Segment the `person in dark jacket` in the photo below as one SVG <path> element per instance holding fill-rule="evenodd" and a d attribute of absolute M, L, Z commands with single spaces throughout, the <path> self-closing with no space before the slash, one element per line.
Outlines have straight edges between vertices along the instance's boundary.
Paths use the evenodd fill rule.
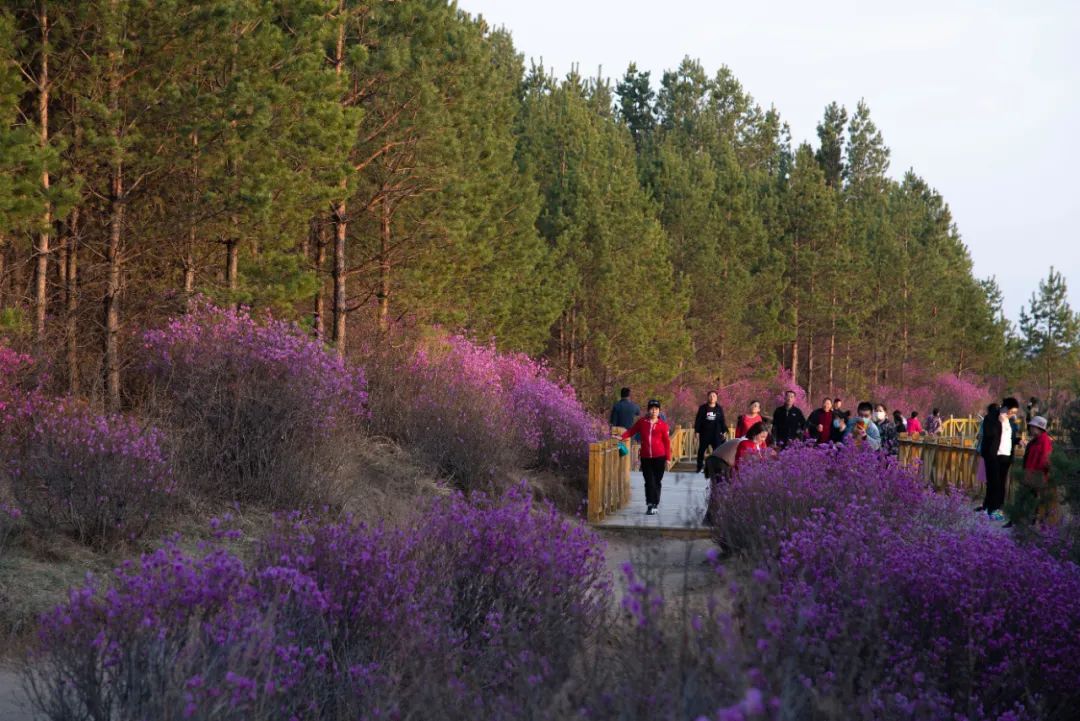
<path fill-rule="evenodd" d="M 795 406 L 796 393 L 790 390 L 785 392 L 785 401 L 783 405 L 776 409 L 773 415 L 773 432 L 777 445 L 781 448 L 790 443 L 802 438 L 806 429 L 806 419 L 801 409 Z"/>
<path fill-rule="evenodd" d="M 707 446 L 712 451 L 719 447 L 726 439 L 727 427 L 723 409 L 718 402 L 718 394 L 714 391 L 709 391 L 706 402 L 699 407 L 695 420 L 694 429 L 698 436 L 698 445 L 696 463 L 697 473 L 703 472 L 704 460 Z"/>
<path fill-rule="evenodd" d="M 821 407 L 813 411 L 808 420 L 808 430 L 809 436 L 819 444 L 829 443 L 832 439 L 833 423 L 834 417 L 833 400 L 830 398 L 824 398 Z"/>
<path fill-rule="evenodd" d="M 895 426 L 897 433 L 907 433 L 907 424 L 901 411 L 899 410 L 894 410 L 893 417 Z"/>
<path fill-rule="evenodd" d="M 1019 403 L 1014 397 L 1005 398 L 997 415 L 989 415 L 983 420 L 980 447 L 980 453 L 986 465 L 986 490 L 983 503 L 974 510 L 985 511 L 994 520 L 1003 520 L 1001 509 L 1005 502 L 1008 478 L 1016 448 L 1020 439 L 1019 427 L 1015 419 L 1019 411 Z"/>
<path fill-rule="evenodd" d="M 881 438 L 881 447 L 883 451 L 892 456 L 898 456 L 899 448 L 899 441 L 895 423 L 889 419 L 887 410 L 883 404 L 876 404 L 873 420 L 879 431 Z"/>
<path fill-rule="evenodd" d="M 640 407 L 630 399 L 631 389 L 627 387 L 623 387 L 620 393 L 620 400 L 615 403 L 612 408 L 609 421 L 612 428 L 620 428 L 625 429 L 630 428 L 641 413 Z"/>

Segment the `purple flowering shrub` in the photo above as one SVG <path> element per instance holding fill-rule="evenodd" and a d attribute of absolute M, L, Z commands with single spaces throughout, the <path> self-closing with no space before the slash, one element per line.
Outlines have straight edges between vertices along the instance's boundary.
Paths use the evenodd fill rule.
<path fill-rule="evenodd" d="M 256 319 L 246 312 L 222 309 L 200 301 L 188 314 L 173 319 L 163 328 L 144 332 L 142 342 L 144 380 L 159 398 L 150 411 L 160 419 L 174 441 L 179 473 L 200 490 L 228 500 L 268 502 L 280 508 L 332 500 L 335 464 L 341 461 L 342 434 L 354 429 L 366 415 L 367 392 L 363 371 L 348 365 L 292 323 L 267 318 Z"/>
<path fill-rule="evenodd" d="M 976 530 L 942 529 L 916 523 L 910 531 L 898 531 L 874 505 L 857 501 L 842 509 L 822 512 L 796 530 L 783 542 L 779 560 L 759 572 L 761 585 L 743 595 L 747 631 L 757 638 L 761 667 L 778 670 L 790 665 L 796 676 L 778 678 L 788 690 L 784 706 L 798 710 L 799 718 L 813 718 L 829 706 L 849 708 L 853 718 L 1007 718 L 1010 712 L 1024 718 L 1066 719 L 1080 701 L 1080 571 L 1045 554 L 1022 547 L 987 524 Z"/>
<path fill-rule="evenodd" d="M 139 537 L 170 509 L 176 485 L 164 453 L 161 434 L 129 417 L 115 414 L 103 415 L 72 399 L 51 399 L 33 391 L 9 402 L 0 439 L 4 455 L 3 471 L 11 491 L 31 526 L 66 533 L 95 548 Z"/>
<path fill-rule="evenodd" d="M 746 463 L 739 469 L 736 482 L 716 485 L 712 501 L 715 534 L 719 543 L 755 560 L 775 557 L 781 543 L 795 526 L 817 514 L 847 506 L 853 500 L 862 499 L 875 505 L 894 523 L 970 527 L 975 521 L 963 496 L 950 494 L 928 494 L 913 469 L 903 468 L 894 457 L 851 446 L 820 448 L 811 443 L 790 448 L 775 458 Z"/>
<path fill-rule="evenodd" d="M 43 619 L 39 641 L 27 673 L 36 706 L 51 719 L 111 718 L 280 719 L 413 718 L 513 718 L 549 704 L 604 610 L 610 591 L 598 538 L 548 507 L 538 508 L 520 488 L 503 499 L 471 505 L 458 495 L 433 504 L 412 528 L 390 530 L 294 514 L 282 518 L 248 564 L 224 550 L 207 547 L 192 555 L 173 543 L 121 568 L 109 582 L 90 582 Z"/>
<path fill-rule="evenodd" d="M 766 689 L 776 696 L 788 718 L 836 718 L 836 709 L 844 709 L 845 718 L 1016 718 L 1067 719 L 1080 697 L 1080 568 L 1035 548 L 1022 545 L 973 514 L 960 497 L 926 491 L 889 458 L 856 448 L 826 449 L 802 447 L 782 453 L 777 461 L 749 465 L 716 492 L 714 511 L 719 527 L 718 536 L 735 554 L 735 564 L 748 569 L 747 579 L 732 589 L 745 646 L 757 652 L 751 664 L 767 674 Z"/>
<path fill-rule="evenodd" d="M 588 444 L 602 435 L 601 423 L 582 406 L 572 388 L 553 379 L 544 365 L 522 354 L 503 353 L 460 336 L 451 336 L 423 343 L 407 354 L 381 349 L 366 359 L 372 382 L 372 422 L 375 430 L 408 445 L 464 490 L 498 488 L 515 468 L 545 469 L 580 480 L 586 477 Z"/>

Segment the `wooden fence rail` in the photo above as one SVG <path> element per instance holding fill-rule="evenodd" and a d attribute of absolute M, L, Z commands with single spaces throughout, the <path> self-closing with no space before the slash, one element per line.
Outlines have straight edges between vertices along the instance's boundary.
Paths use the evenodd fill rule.
<path fill-rule="evenodd" d="M 630 480 L 632 459 L 634 458 L 636 445 L 631 441 L 626 444 L 630 452 L 623 457 L 619 452 L 619 437 L 614 437 L 589 444 L 588 492 L 587 496 L 588 506 L 587 514 L 589 523 L 599 522 L 605 516 L 626 506 L 630 499 Z"/>
<path fill-rule="evenodd" d="M 978 471 L 981 460 L 975 446 L 975 438 L 900 434 L 899 439 L 899 458 L 902 464 L 908 466 L 918 464 L 920 477 L 928 484 L 939 490 L 947 488 L 975 489 L 979 485 Z M 1016 458 L 1022 460 L 1023 448 L 1016 448 Z"/>
<path fill-rule="evenodd" d="M 978 418 L 948 419 L 953 422 L 940 436 L 899 434 L 899 461 L 906 466 L 917 464 L 921 478 L 936 489 L 954 488 L 973 490 L 979 485 L 978 474 L 980 459 L 975 447 L 975 438 L 966 434 L 971 427 L 977 429 Z M 619 435 L 624 430 L 616 427 L 611 438 L 592 443 L 589 447 L 588 491 L 588 521 L 593 523 L 626 506 L 630 500 L 630 485 L 631 471 L 637 456 L 637 444 L 631 441 L 626 445 L 630 452 L 624 456 L 619 454 Z M 692 461 L 696 458 L 698 437 L 691 429 L 676 426 L 671 435 L 673 463 Z M 1023 449 L 1017 448 L 1017 457 L 1022 458 Z"/>

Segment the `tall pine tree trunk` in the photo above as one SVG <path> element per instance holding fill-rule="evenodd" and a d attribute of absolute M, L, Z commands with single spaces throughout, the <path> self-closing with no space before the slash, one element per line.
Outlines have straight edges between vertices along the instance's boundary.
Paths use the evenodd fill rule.
<path fill-rule="evenodd" d="M 74 395 L 79 391 L 78 354 L 78 325 L 77 321 L 78 303 L 78 261 L 80 224 L 80 207 L 76 205 L 71 212 L 68 225 L 65 280 L 66 284 L 64 295 L 66 306 L 65 331 L 65 351 L 68 391 Z"/>
<path fill-rule="evenodd" d="M 332 215 L 334 234 L 334 244 L 332 274 L 333 294 L 333 328 L 332 339 L 339 357 L 344 357 L 345 352 L 347 327 L 346 309 L 347 293 L 346 253 L 347 231 L 346 201 L 348 188 L 347 179 L 343 178 L 341 182 L 341 200 L 334 205 Z M 345 0 L 339 0 L 337 9 L 339 20 L 333 61 L 336 76 L 340 79 L 344 70 L 345 36 L 346 17 L 345 12 Z M 320 285 L 316 314 L 316 331 L 320 338 L 325 333 L 323 317 L 325 313 L 322 286 Z M 318 265 L 321 275 L 325 254 L 325 244 L 320 243 Z M 381 228 L 380 235 L 382 244 L 387 243 L 383 237 L 388 231 Z M 380 328 L 384 325 L 380 315 Z"/>
<path fill-rule="evenodd" d="M 333 288 L 333 334 L 332 339 L 338 356 L 344 357 L 346 349 L 346 280 L 346 235 L 347 231 L 345 201 L 335 204 L 334 213 L 334 241 L 332 274 Z M 381 233 L 381 243 L 384 248 L 388 245 L 389 226 L 388 211 L 384 208 L 384 218 Z M 380 328 L 383 328 L 382 308 L 380 308 Z"/>
<path fill-rule="evenodd" d="M 195 250 L 198 242 L 197 227 L 194 210 L 192 211 L 183 261 L 183 290 L 185 298 L 185 305 L 190 308 L 194 293 L 196 276 L 195 259 Z M 193 209 L 197 204 L 199 188 L 200 166 L 200 149 L 198 132 L 193 132 L 191 136 L 192 151 L 192 187 L 191 200 Z"/>
<path fill-rule="evenodd" d="M 391 212 L 388 198 L 384 197 L 381 202 L 380 217 L 380 242 L 379 265 L 378 314 L 378 325 L 380 332 L 384 333 L 389 330 L 389 309 L 391 285 L 390 275 L 391 271 L 390 251 L 392 238 Z"/>
<path fill-rule="evenodd" d="M 319 283 L 315 298 L 314 320 L 315 334 L 318 339 L 325 340 L 326 336 L 325 328 L 326 310 L 324 269 L 326 262 L 326 250 L 328 243 L 327 232 L 328 228 L 325 223 L 320 223 L 318 233 L 316 237 L 315 260 L 316 275 Z"/>
<path fill-rule="evenodd" d="M 791 363 L 790 368 L 793 380 L 797 385 L 799 381 L 798 371 L 799 369 L 799 333 L 800 311 L 800 295 L 796 286 L 797 276 L 799 269 L 798 238 L 796 238 L 794 243 L 792 267 L 792 287 L 794 291 L 794 299 L 792 312 L 793 336 L 791 351 Z"/>
<path fill-rule="evenodd" d="M 119 97 L 121 81 L 119 65 L 121 52 L 116 39 L 112 39 L 112 46 L 109 51 L 108 107 L 110 116 L 113 147 L 110 162 L 110 188 L 108 226 L 108 239 L 106 249 L 107 270 L 104 300 L 104 370 L 107 408 L 111 411 L 118 411 L 120 407 L 120 366 L 119 349 L 121 276 L 123 228 L 126 208 L 124 194 L 124 164 L 121 123 L 119 116 Z M 112 13 L 118 13 L 118 0 L 111 0 Z"/>
<path fill-rule="evenodd" d="M 828 358 L 828 379 L 829 395 L 835 394 L 835 363 L 836 341 L 836 298 L 834 293 L 831 299 L 830 328 Z"/>
<path fill-rule="evenodd" d="M 41 183 L 44 206 L 36 250 L 35 326 L 35 338 L 40 345 L 44 340 L 48 300 L 48 267 L 50 250 L 52 215 L 52 207 L 49 199 L 50 181 L 50 174 L 46 166 L 42 171 Z M 41 0 L 39 7 L 40 51 L 37 88 L 39 134 L 40 144 L 43 151 L 48 148 L 49 140 L 49 48 L 48 41 L 49 31 L 47 5 L 45 0 Z"/>
<path fill-rule="evenodd" d="M 225 276 L 226 286 L 230 296 L 233 300 L 235 306 L 239 304 L 235 301 L 238 288 L 238 259 L 239 241 L 237 237 L 233 237 L 226 240 L 226 261 Z"/>
<path fill-rule="evenodd" d="M 109 232 L 106 255 L 107 263 L 107 277 L 104 304 L 105 346 L 105 364 L 106 404 L 110 411 L 118 411 L 120 407 L 120 376 L 119 337 L 120 321 L 119 298 L 121 287 L 121 270 L 122 256 L 121 247 L 125 208 L 123 200 L 124 185 L 123 164 L 121 159 L 114 159 L 112 171 L 109 222 Z M 119 133 L 116 133 L 115 141 L 119 142 Z"/>

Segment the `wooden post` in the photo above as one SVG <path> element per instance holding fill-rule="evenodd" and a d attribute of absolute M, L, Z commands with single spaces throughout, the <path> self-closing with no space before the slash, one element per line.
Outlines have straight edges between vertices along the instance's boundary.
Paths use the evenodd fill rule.
<path fill-rule="evenodd" d="M 599 443 L 591 443 L 589 449 L 589 462 L 587 500 L 587 518 L 590 523 L 594 523 L 600 520 L 600 513 L 599 509 L 600 495 L 601 447 Z"/>

